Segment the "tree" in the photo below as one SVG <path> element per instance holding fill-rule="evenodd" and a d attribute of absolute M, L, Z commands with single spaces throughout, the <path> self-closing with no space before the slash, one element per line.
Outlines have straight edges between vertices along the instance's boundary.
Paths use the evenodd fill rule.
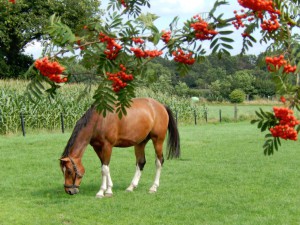
<path fill-rule="evenodd" d="M 210 88 L 211 94 L 212 94 L 210 98 L 212 99 L 210 100 L 216 100 L 221 101 L 225 99 L 229 99 L 229 94 L 230 94 L 232 90 L 232 86 L 229 80 L 225 79 L 221 79 L 223 80 L 217 80 L 211 83 Z M 229 75 L 228 77 L 230 77 Z"/>
<path fill-rule="evenodd" d="M 298 80 L 293 83 L 291 77 L 298 73 L 297 64 L 300 56 L 295 54 L 295 43 L 298 38 L 291 34 L 295 29 L 300 28 L 300 0 L 288 0 L 284 1 L 278 0 L 271 1 L 236 0 L 243 7 L 243 11 L 235 11 L 235 16 L 231 18 L 224 18 L 224 14 L 216 15 L 217 9 L 228 3 L 224 0 L 217 0 L 208 15 L 208 21 L 200 14 L 192 17 L 184 23 L 183 27 L 177 28 L 177 16 L 170 24 L 170 31 L 159 31 L 153 22 L 158 18 L 154 13 L 142 14 L 140 6 L 150 7 L 150 0 L 110 0 L 107 11 L 112 10 L 104 24 L 88 24 L 88 31 L 77 37 L 59 18 L 51 16 L 51 23 L 45 31 L 51 38 L 51 48 L 46 49 L 45 53 L 46 57 L 37 61 L 34 65 L 40 74 L 33 80 L 28 89 L 36 98 L 43 90 L 52 95 L 63 85 L 57 83 L 66 83 L 68 74 L 63 66 L 59 64 L 72 65 L 71 61 L 62 60 L 59 56 L 69 52 L 76 54 L 76 49 L 81 49 L 81 56 L 97 60 L 98 72 L 102 75 L 102 79 L 94 95 L 95 105 L 100 113 L 105 115 L 107 111 L 116 111 L 120 117 L 126 112 L 126 107 L 130 107 L 130 102 L 134 95 L 135 81 L 134 77 L 142 73 L 144 66 L 154 58 L 162 55 L 164 49 L 167 57 L 172 57 L 176 64 L 178 73 L 182 75 L 187 74 L 194 62 L 202 62 L 206 52 L 201 43 L 205 41 L 209 42 L 212 53 L 219 58 L 229 56 L 234 41 L 230 36 L 233 32 L 231 26 L 242 30 L 243 44 L 241 48 L 241 53 L 246 53 L 248 49 L 252 47 L 256 40 L 253 36 L 254 31 L 259 30 L 261 35 L 260 41 L 268 45 L 271 43 L 268 49 L 269 56 L 265 58 L 266 65 L 271 74 L 279 94 L 284 95 L 281 99 L 288 107 L 300 110 L 300 88 Z M 293 111 L 286 108 L 282 110 L 274 107 L 274 113 L 261 111 L 256 114 L 260 118 L 252 122 L 257 123 L 262 132 L 269 130 L 264 148 L 267 154 L 271 154 L 280 144 L 280 138 L 285 139 L 296 140 L 300 128 L 298 120 L 292 115 Z M 40 84 L 42 80 L 47 81 L 51 87 L 47 89 Z M 165 45 L 161 48 L 149 49 L 149 46 L 157 46 L 159 42 Z M 60 52 L 52 52 L 53 48 L 60 49 Z M 225 66 L 226 73 L 231 67 Z M 128 20 L 124 20 L 123 15 L 127 15 Z"/>
<path fill-rule="evenodd" d="M 244 102 L 246 95 L 244 91 L 240 89 L 236 89 L 232 91 L 229 96 L 231 102 L 234 103 L 240 103 Z"/>
<path fill-rule="evenodd" d="M 23 52 L 26 45 L 34 41 L 42 40 L 47 40 L 49 37 L 44 31 L 48 24 L 49 17 L 55 13 L 56 15 L 61 17 L 61 21 L 69 27 L 74 32 L 81 30 L 85 24 L 99 22 L 101 13 L 99 9 L 99 1 L 95 0 L 84 0 L 74 4 L 74 1 L 70 0 L 66 0 L 62 1 L 58 0 L 50 0 L 46 1 L 40 0 L 27 0 L 19 1 L 15 4 L 13 4 L 7 0 L 0 0 L 0 56 L 0 60 L 10 68 L 10 76 L 16 77 L 31 65 L 34 59 L 24 56 Z M 1 74 L 0 78 L 5 76 Z"/>
<path fill-rule="evenodd" d="M 179 96 L 181 96 L 186 97 L 188 93 L 189 89 L 188 85 L 185 83 L 180 81 L 175 87 L 176 94 Z"/>
<path fill-rule="evenodd" d="M 235 89 L 239 89 L 243 90 L 245 94 L 250 95 L 252 94 L 254 90 L 254 86 L 253 86 L 255 79 L 253 75 L 251 74 L 249 70 L 242 70 L 234 73 L 231 77 L 230 81 L 232 90 Z"/>
<path fill-rule="evenodd" d="M 212 67 L 208 69 L 206 78 L 206 82 L 210 84 L 211 83 L 217 80 L 222 80 L 226 78 L 228 74 L 227 74 L 226 70 L 225 70 L 220 67 Z"/>

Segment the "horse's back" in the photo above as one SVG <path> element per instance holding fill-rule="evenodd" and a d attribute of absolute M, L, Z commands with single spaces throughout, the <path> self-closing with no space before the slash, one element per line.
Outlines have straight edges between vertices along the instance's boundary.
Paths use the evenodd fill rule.
<path fill-rule="evenodd" d="M 97 123 L 96 134 L 99 138 L 105 138 L 115 146 L 119 146 L 124 147 L 135 145 L 143 141 L 150 135 L 164 136 L 167 131 L 168 121 L 168 115 L 164 105 L 153 99 L 149 98 L 133 98 L 131 105 L 127 110 L 127 114 L 122 116 L 121 120 L 116 113 L 108 113 L 105 118 L 99 114 L 99 118 Z"/>
<path fill-rule="evenodd" d="M 124 117 L 124 122 L 128 123 L 133 119 L 139 119 L 152 124 L 152 127 L 157 125 L 155 124 L 160 123 L 168 123 L 168 114 L 164 105 L 157 101 L 151 98 L 134 98 L 131 106 L 128 110 L 127 116 Z"/>

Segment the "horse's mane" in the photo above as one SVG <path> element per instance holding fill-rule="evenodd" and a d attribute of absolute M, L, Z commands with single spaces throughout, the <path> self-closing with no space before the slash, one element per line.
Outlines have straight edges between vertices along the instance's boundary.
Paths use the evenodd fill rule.
<path fill-rule="evenodd" d="M 77 137 L 77 136 L 81 129 L 85 127 L 89 121 L 92 115 L 94 108 L 93 106 L 89 108 L 85 113 L 77 122 L 75 126 L 71 136 L 65 148 L 63 153 L 62 154 L 61 158 L 68 157 L 70 152 L 70 149 L 74 143 Z"/>

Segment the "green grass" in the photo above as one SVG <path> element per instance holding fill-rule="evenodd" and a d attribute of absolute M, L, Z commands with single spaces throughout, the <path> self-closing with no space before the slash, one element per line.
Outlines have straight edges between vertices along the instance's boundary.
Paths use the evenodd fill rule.
<path fill-rule="evenodd" d="M 20 134 L 14 135 L 0 136 L 1 152 L 0 163 L 1 167 L 0 198 L 1 205 L 0 218 L 0 224 L 6 225 L 31 224 L 119 224 L 207 224 L 211 225 L 220 224 L 268 224 L 273 225 L 280 224 L 300 224 L 300 195 L 299 142 L 283 142 L 282 148 L 271 157 L 264 156 L 262 148 L 263 136 L 255 127 L 246 122 L 241 123 L 209 124 L 198 126 L 180 126 L 182 149 L 182 156 L 180 160 L 166 160 L 162 171 L 161 184 L 156 194 L 148 194 L 148 190 L 153 182 L 155 169 L 154 162 L 154 152 L 151 145 L 148 145 L 146 154 L 147 162 L 139 187 L 132 194 L 124 191 L 129 184 L 135 171 L 133 149 L 114 149 L 110 167 L 114 186 L 114 194 L 113 198 L 96 199 L 95 195 L 100 185 L 100 162 L 90 146 L 83 157 L 83 165 L 87 169 L 78 195 L 70 196 L 64 193 L 63 186 L 64 179 L 60 170 L 58 160 L 71 133 L 66 134 L 41 132 L 29 134 L 24 138 Z"/>

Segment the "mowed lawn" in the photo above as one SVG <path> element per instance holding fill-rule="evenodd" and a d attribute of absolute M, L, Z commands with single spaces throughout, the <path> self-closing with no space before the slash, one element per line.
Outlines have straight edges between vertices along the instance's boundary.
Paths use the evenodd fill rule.
<path fill-rule="evenodd" d="M 28 134 L 25 138 L 19 135 L 0 136 L 1 169 L 0 196 L 0 224 L 4 225 L 31 224 L 70 224 L 74 225 L 87 224 L 139 224 L 172 224 L 184 225 L 197 224 L 226 224 L 230 225 L 261 224 L 300 224 L 300 147 L 299 142 L 283 142 L 282 148 L 272 156 L 264 156 L 262 148 L 263 136 L 256 127 L 246 122 L 239 123 L 203 124 L 196 126 L 180 126 L 182 157 L 178 160 L 166 160 L 163 169 L 161 177 L 161 184 L 156 194 L 148 194 L 148 190 L 153 182 L 155 170 L 153 148 L 149 142 L 147 149 L 147 162 L 138 188 L 132 193 L 124 192 L 133 177 L 135 169 L 135 161 L 133 148 L 114 150 L 110 166 L 112 178 L 114 183 L 114 194 L 113 198 L 96 199 L 95 195 L 100 185 L 100 163 L 92 148 L 88 147 L 83 158 L 83 162 L 86 172 L 78 195 L 70 196 L 64 193 L 63 186 L 64 179 L 60 170 L 58 160 L 71 133 L 36 132 Z"/>

